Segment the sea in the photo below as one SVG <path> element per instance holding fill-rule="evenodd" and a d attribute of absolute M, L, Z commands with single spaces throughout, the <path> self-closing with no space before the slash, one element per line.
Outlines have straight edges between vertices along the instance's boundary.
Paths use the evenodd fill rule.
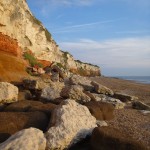
<path fill-rule="evenodd" d="M 138 83 L 150 84 L 150 76 L 115 76 L 115 78 L 120 78 L 121 79 L 134 81 Z"/>

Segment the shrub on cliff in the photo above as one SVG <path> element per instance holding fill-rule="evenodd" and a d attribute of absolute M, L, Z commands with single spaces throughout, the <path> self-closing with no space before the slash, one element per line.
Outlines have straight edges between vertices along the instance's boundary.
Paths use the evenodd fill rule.
<path fill-rule="evenodd" d="M 37 59 L 31 54 L 27 52 L 25 52 L 23 56 L 24 56 L 25 59 L 29 61 L 29 63 L 32 67 L 37 66 L 41 68 L 43 67 L 43 65 L 37 61 Z"/>

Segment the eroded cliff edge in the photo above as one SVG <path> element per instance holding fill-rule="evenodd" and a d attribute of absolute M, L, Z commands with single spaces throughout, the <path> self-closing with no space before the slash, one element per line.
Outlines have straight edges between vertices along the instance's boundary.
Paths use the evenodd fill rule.
<path fill-rule="evenodd" d="M 0 32 L 8 36 L 14 40 L 15 38 L 23 52 L 30 50 L 34 54 L 37 59 L 49 61 L 50 63 L 55 62 L 59 63 L 65 67 L 67 69 L 73 72 L 73 73 L 77 73 L 81 75 L 92 76 L 98 76 L 102 73 L 100 73 L 100 67 L 96 66 L 78 61 L 74 60 L 73 56 L 66 52 L 61 51 L 59 47 L 53 39 L 51 35 L 48 31 L 39 20 L 36 19 L 32 14 L 26 2 L 26 0 L 1 0 L 0 3 Z M 8 50 L 7 53 L 9 52 Z"/>

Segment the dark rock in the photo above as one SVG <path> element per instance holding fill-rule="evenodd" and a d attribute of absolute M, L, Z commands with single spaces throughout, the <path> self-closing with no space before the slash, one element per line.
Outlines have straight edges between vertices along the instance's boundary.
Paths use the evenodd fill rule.
<path fill-rule="evenodd" d="M 132 101 L 132 106 L 134 109 L 145 110 L 149 110 L 150 112 L 150 106 L 140 101 L 134 101 L 133 103 Z"/>
<path fill-rule="evenodd" d="M 57 106 L 57 105 L 50 103 L 46 103 L 48 104 L 37 105 L 33 106 L 28 110 L 31 111 L 37 111 L 44 112 L 46 114 L 50 116 L 52 112 Z"/>
<path fill-rule="evenodd" d="M 11 135 L 23 129 L 25 129 L 30 127 L 34 127 L 39 129 L 43 131 L 45 131 L 48 125 L 49 120 L 47 116 L 47 115 L 42 112 L 0 112 L 0 138 L 1 142 L 5 141 Z"/>
<path fill-rule="evenodd" d="M 18 93 L 18 98 L 19 102 L 21 100 L 28 100 L 32 99 L 32 95 L 30 91 L 28 90 L 24 90 Z"/>
<path fill-rule="evenodd" d="M 118 99 L 122 101 L 123 102 L 127 102 L 131 101 L 136 100 L 139 98 L 137 97 L 126 94 L 115 92 L 117 93 L 114 93 L 113 97 Z"/>
<path fill-rule="evenodd" d="M 57 72 L 52 72 L 51 79 L 53 82 L 59 82 L 59 73 Z"/>
<path fill-rule="evenodd" d="M 65 70 L 57 65 L 54 64 L 51 66 L 52 72 L 57 72 L 59 74 L 59 78 L 65 79 L 64 78 L 66 77 L 66 73 Z"/>
<path fill-rule="evenodd" d="M 36 101 L 22 100 L 24 101 L 21 101 L 11 104 L 4 109 L 3 111 L 8 112 L 28 112 L 39 111 L 43 112 L 48 115 L 50 115 L 53 109 L 55 109 L 57 105 L 51 103 L 43 104 L 42 102 Z"/>
<path fill-rule="evenodd" d="M 6 107 L 3 111 L 8 112 L 25 112 L 29 111 L 29 109 L 36 106 L 40 106 L 44 104 L 43 103 L 38 101 L 23 100 L 22 101 L 16 102 L 11 104 Z"/>
<path fill-rule="evenodd" d="M 87 106 L 92 115 L 98 120 L 109 120 L 114 118 L 114 113 L 113 115 L 114 110 L 114 106 L 111 104 L 103 102 L 99 102 L 91 101 L 86 103 L 85 102 L 85 106 Z"/>
<path fill-rule="evenodd" d="M 86 138 L 75 144 L 70 147 L 69 150 L 92 150 L 90 146 L 90 137 L 86 137 Z"/>
<path fill-rule="evenodd" d="M 96 127 L 93 131 L 91 139 L 91 144 L 92 150 L 146 150 L 145 146 L 140 143 L 137 142 L 130 137 L 124 133 L 122 133 L 118 130 L 114 128 L 110 127 Z"/>

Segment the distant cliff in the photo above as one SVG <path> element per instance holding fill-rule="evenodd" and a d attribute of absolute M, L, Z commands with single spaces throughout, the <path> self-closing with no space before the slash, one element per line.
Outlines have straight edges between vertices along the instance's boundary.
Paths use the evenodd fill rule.
<path fill-rule="evenodd" d="M 26 0 L 1 0 L 0 3 L 0 32 L 8 36 L 13 39 L 15 39 L 18 43 L 23 52 L 30 50 L 34 54 L 36 58 L 42 61 L 43 60 L 49 61 L 50 63 L 55 62 L 59 63 L 69 70 L 75 73 L 77 73 L 82 75 L 93 76 L 97 75 L 96 76 L 100 75 L 100 68 L 97 66 L 80 62 L 75 60 L 74 59 L 69 53 L 61 51 L 59 47 L 53 39 L 51 35 L 41 22 L 34 17 L 29 9 L 28 4 L 27 6 Z M 8 49 L 7 52 L 9 52 Z M 12 50 L 11 53 L 13 53 Z"/>

